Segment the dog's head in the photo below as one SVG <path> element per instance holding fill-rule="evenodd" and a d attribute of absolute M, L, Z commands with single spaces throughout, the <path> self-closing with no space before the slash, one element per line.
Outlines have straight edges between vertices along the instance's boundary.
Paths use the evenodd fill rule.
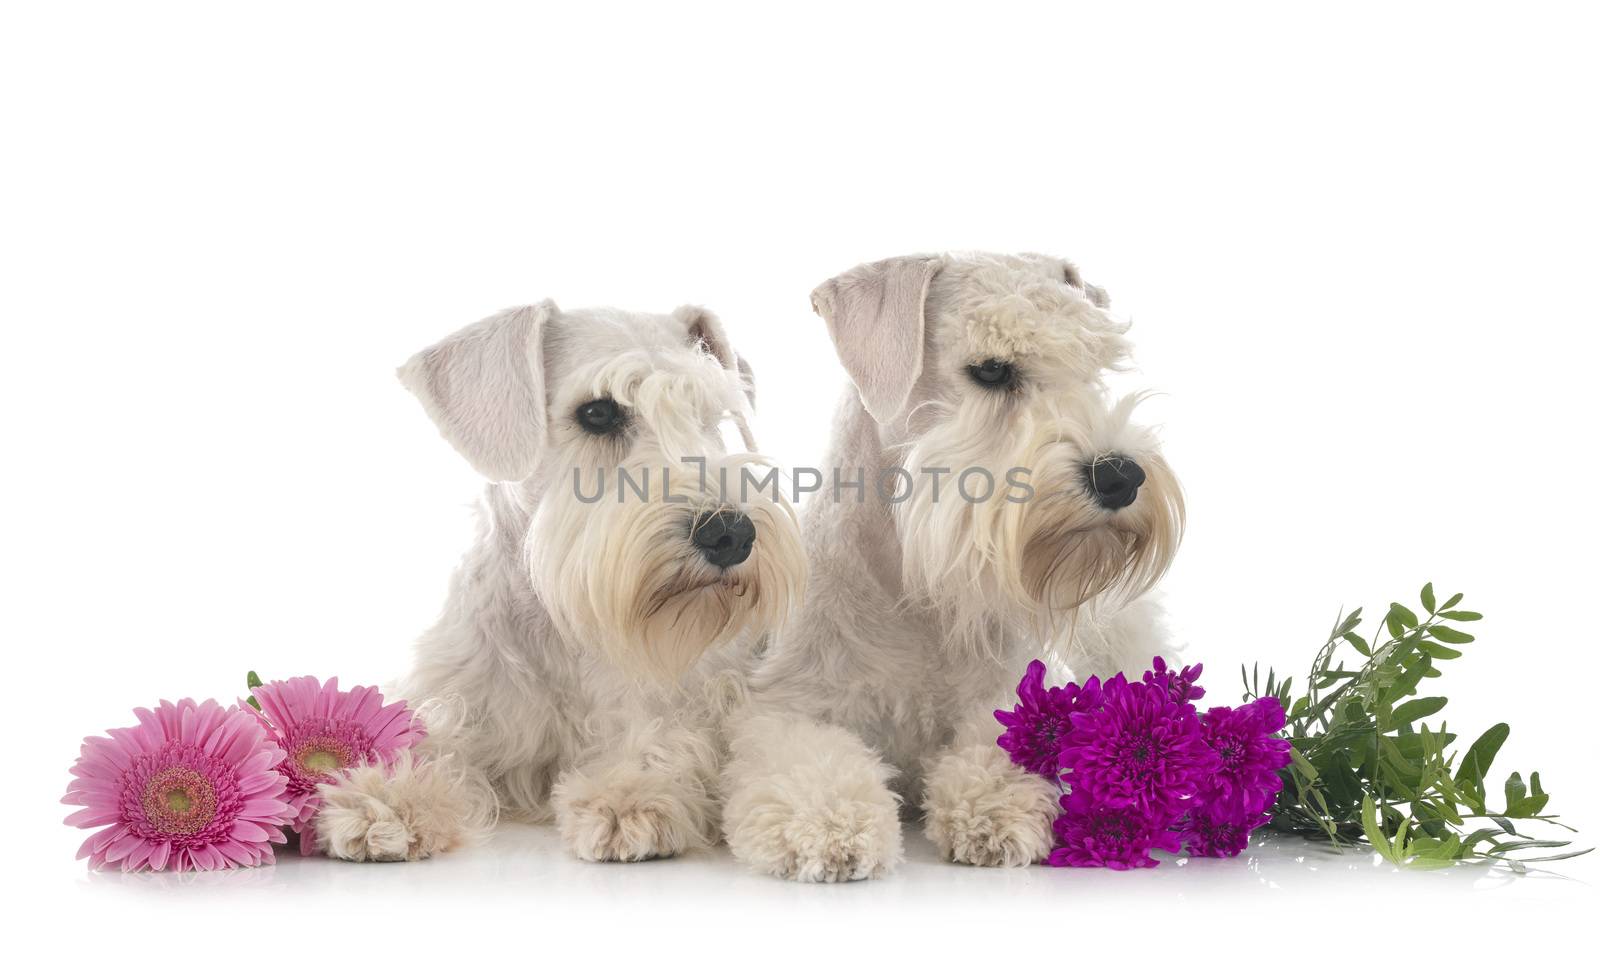
<path fill-rule="evenodd" d="M 1105 372 L 1119 368 L 1127 356 L 1126 327 L 1109 316 L 1105 292 L 1084 282 L 1070 262 L 1043 256 L 962 255 L 905 257 L 864 264 L 817 287 L 811 298 L 865 407 L 904 469 L 896 514 L 906 592 L 941 609 L 956 637 L 977 641 L 994 621 L 1023 621 L 1055 635 L 1088 600 L 1103 596 L 1133 597 L 1152 586 L 1168 567 L 1182 532 L 1184 507 L 1179 487 L 1150 432 L 1129 422 L 1137 397 L 1113 401 L 1104 383 Z"/>
<path fill-rule="evenodd" d="M 787 616 L 804 582 L 804 559 L 791 506 L 772 489 L 745 497 L 744 472 L 770 469 L 754 452 L 749 422 L 754 392 L 748 365 L 735 353 L 717 317 L 696 306 L 657 316 L 604 309 L 564 312 L 548 301 L 494 315 L 417 354 L 398 371 L 448 440 L 477 470 L 493 481 L 512 485 L 529 518 L 526 529 L 497 531 L 525 548 L 532 585 L 565 639 L 598 650 L 624 669 L 675 677 L 710 647 L 748 630 L 773 629 Z M 747 450 L 730 450 L 722 428 L 735 423 Z"/>

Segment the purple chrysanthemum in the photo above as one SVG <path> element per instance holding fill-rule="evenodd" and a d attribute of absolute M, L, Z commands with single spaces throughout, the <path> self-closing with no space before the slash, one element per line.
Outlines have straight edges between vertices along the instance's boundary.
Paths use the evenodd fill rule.
<path fill-rule="evenodd" d="M 1044 687 L 1045 664 L 1035 659 L 1029 665 L 1017 691 L 1020 701 L 1012 711 L 996 710 L 994 715 L 1006 729 L 997 740 L 998 746 L 1007 751 L 1013 762 L 1032 772 L 1054 780 L 1060 772 L 1060 753 L 1071 725 L 1070 716 L 1077 711 L 1091 710 L 1099 705 L 1100 685 L 1098 678 L 1092 678 L 1082 687 L 1070 682 L 1064 687 Z"/>
<path fill-rule="evenodd" d="M 1243 817 L 1222 813 L 1207 806 L 1197 806 L 1186 817 L 1179 828 L 1179 835 L 1191 856 L 1220 858 L 1234 857 L 1247 848 L 1251 832 L 1266 823 L 1269 818 L 1264 814 Z"/>
<path fill-rule="evenodd" d="M 1202 663 L 1186 667 L 1175 673 L 1169 670 L 1163 658 L 1158 656 L 1153 658 L 1153 670 L 1144 672 L 1143 682 L 1166 692 L 1169 698 L 1177 702 L 1189 702 L 1201 700 L 1205 694 L 1204 688 L 1195 685 L 1203 670 Z"/>
<path fill-rule="evenodd" d="M 1217 757 L 1218 767 L 1198 799 L 1221 819 L 1237 822 L 1248 822 L 1269 810 L 1283 784 L 1277 772 L 1290 763 L 1290 743 L 1278 735 L 1285 723 L 1285 710 L 1275 697 L 1263 697 L 1237 708 L 1221 706 L 1212 708 L 1202 716 L 1205 741 Z"/>
<path fill-rule="evenodd" d="M 1163 690 L 1140 683 L 1130 683 L 1120 674 L 1102 684 L 1103 706 L 1098 710 L 1074 712 L 1061 759 L 1062 767 L 1071 768 L 1066 780 L 1075 792 L 1090 794 L 1096 801 L 1115 807 L 1133 806 L 1147 817 L 1171 821 L 1198 795 L 1216 769 L 1217 756 L 1204 740 L 1204 731 L 1195 709 L 1187 702 L 1170 700 Z"/>
<path fill-rule="evenodd" d="M 1112 806 L 1084 792 L 1078 791 L 1060 798 L 1064 813 L 1053 823 L 1058 843 L 1046 861 L 1050 866 L 1103 867 L 1118 870 L 1153 867 L 1159 862 L 1149 855 L 1156 848 L 1177 852 L 1181 848 L 1177 835 L 1132 806 Z"/>

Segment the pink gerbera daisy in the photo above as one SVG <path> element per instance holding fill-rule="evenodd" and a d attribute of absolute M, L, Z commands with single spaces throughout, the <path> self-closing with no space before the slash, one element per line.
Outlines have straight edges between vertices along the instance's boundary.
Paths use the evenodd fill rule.
<path fill-rule="evenodd" d="M 272 842 L 286 842 L 281 827 L 289 822 L 290 808 L 283 795 L 288 779 L 276 769 L 285 755 L 247 714 L 209 700 L 200 704 L 186 698 L 175 704 L 163 700 L 155 710 L 135 709 L 138 726 L 110 730 L 105 737 L 86 737 L 64 802 L 85 807 L 65 818 L 68 826 L 105 827 L 86 840 L 77 854 L 95 868 L 117 863 L 125 870 L 202 870 L 273 862 Z"/>
<path fill-rule="evenodd" d="M 339 691 L 337 677 L 322 683 L 310 675 L 261 685 L 252 691 L 260 704 L 259 710 L 244 704 L 276 738 L 285 755 L 277 768 L 288 778 L 287 798 L 293 809 L 292 828 L 300 835 L 300 853 L 310 855 L 316 848 L 313 821 L 319 807 L 317 785 L 333 782 L 338 771 L 362 764 L 383 764 L 392 761 L 398 752 L 419 742 L 425 734 L 421 724 L 403 700 L 384 705 L 382 693 L 375 687 L 357 686 L 348 691 Z"/>

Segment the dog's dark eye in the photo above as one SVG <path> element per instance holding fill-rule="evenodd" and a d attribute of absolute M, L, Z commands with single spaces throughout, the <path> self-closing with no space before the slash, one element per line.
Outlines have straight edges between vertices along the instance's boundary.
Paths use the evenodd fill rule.
<path fill-rule="evenodd" d="M 1014 380 L 1015 370 L 1011 364 L 997 359 L 988 359 L 979 364 L 969 365 L 967 371 L 974 381 L 987 388 L 996 388 L 1008 386 Z"/>
<path fill-rule="evenodd" d="M 625 418 L 619 406 L 609 398 L 601 398 L 581 405 L 576 412 L 577 423 L 587 432 L 596 435 L 606 435 L 614 432 L 622 426 Z"/>

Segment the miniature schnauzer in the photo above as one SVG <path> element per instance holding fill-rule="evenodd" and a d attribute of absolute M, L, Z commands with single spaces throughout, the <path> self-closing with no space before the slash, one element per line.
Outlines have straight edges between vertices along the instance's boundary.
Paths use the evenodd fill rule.
<path fill-rule="evenodd" d="M 1059 790 L 1017 766 L 996 745 L 995 707 L 1006 706 L 1027 661 L 1037 656 L 1082 676 L 1131 668 L 1166 648 L 1157 608 L 1145 594 L 1168 567 L 1183 530 L 1182 494 L 1151 433 L 1129 422 L 1137 397 L 1113 401 L 1103 379 L 1129 356 L 1124 327 L 1106 312 L 1107 298 L 1064 260 L 1040 256 L 943 255 L 896 258 L 860 266 L 819 286 L 812 295 L 852 384 L 836 417 L 829 460 L 833 488 L 805 508 L 804 537 L 810 568 L 806 606 L 757 667 L 751 683 L 752 709 L 736 726 L 725 781 L 724 831 L 736 857 L 768 873 L 809 882 L 878 877 L 902 858 L 898 795 L 921 808 L 927 835 L 946 859 L 974 865 L 1020 865 L 1048 854 Z"/>
<path fill-rule="evenodd" d="M 658 316 L 603 309 L 564 312 L 549 301 L 492 315 L 414 356 L 399 372 L 450 444 L 490 481 L 481 508 L 481 534 L 456 573 L 442 617 L 420 640 L 416 668 L 399 691 L 420 707 L 430 735 L 414 755 L 387 767 L 358 768 L 326 788 L 316 830 L 329 855 L 350 860 L 418 859 L 452 847 L 487 828 L 497 814 L 535 821 L 555 820 L 566 847 L 582 859 L 631 861 L 670 855 L 717 840 L 721 718 L 739 700 L 753 644 L 787 617 L 805 583 L 805 561 L 793 512 L 786 502 L 723 487 L 729 474 L 762 462 L 751 450 L 731 452 L 721 429 L 732 420 L 752 448 L 748 423 L 753 397 L 748 368 L 734 352 L 716 316 L 695 306 Z"/>

